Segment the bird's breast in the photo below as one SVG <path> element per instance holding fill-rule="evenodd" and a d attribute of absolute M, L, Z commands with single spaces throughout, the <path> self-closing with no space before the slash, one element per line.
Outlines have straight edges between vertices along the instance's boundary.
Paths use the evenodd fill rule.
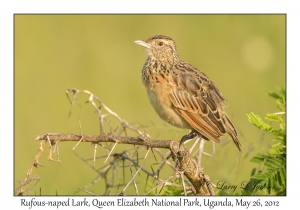
<path fill-rule="evenodd" d="M 182 128 L 191 128 L 191 127 L 176 111 L 169 98 L 169 94 L 173 91 L 174 86 L 172 84 L 172 78 L 167 75 L 158 73 L 153 73 L 155 74 L 147 75 L 149 76 L 147 80 L 143 81 L 146 88 L 147 94 L 151 104 L 156 112 L 162 119 L 175 126 Z"/>

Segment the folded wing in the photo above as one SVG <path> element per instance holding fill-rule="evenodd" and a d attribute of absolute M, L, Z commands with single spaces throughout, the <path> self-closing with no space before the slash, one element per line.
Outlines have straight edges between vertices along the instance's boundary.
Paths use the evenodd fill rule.
<path fill-rule="evenodd" d="M 220 142 L 219 137 L 228 133 L 232 138 L 239 150 L 241 150 L 236 131 L 233 125 L 224 110 L 226 106 L 226 100 L 215 85 L 209 80 L 205 74 L 199 71 L 192 70 L 192 68 L 187 68 L 185 65 L 184 71 L 180 71 L 178 75 L 173 75 L 174 86 L 173 91 L 169 94 L 169 98 L 176 110 L 194 129 L 207 138 L 218 143 Z M 192 72 L 186 72 L 190 69 Z"/>

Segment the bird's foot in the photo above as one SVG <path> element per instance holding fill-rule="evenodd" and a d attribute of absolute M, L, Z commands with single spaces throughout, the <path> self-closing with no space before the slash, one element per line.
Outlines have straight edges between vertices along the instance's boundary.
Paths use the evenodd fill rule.
<path fill-rule="evenodd" d="M 180 145 L 186 141 L 194 138 L 199 134 L 195 133 L 189 132 L 191 133 L 189 133 L 185 135 L 181 138 Z"/>

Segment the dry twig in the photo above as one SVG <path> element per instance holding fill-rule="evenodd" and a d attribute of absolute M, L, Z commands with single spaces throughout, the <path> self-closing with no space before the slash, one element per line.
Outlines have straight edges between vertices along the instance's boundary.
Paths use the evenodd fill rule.
<path fill-rule="evenodd" d="M 197 161 L 193 160 L 190 153 L 195 147 L 199 140 L 196 140 L 190 152 L 183 143 L 181 146 L 178 141 L 170 140 L 154 140 L 146 133 L 141 131 L 130 125 L 123 119 L 104 104 L 99 98 L 89 91 L 85 90 L 78 90 L 74 88 L 69 88 L 66 92 L 71 104 L 69 117 L 75 103 L 79 104 L 77 94 L 82 93 L 88 94 L 89 98 L 87 102 L 92 104 L 98 114 L 100 126 L 100 135 L 86 135 L 82 133 L 82 128 L 79 120 L 80 134 L 70 134 L 48 133 L 36 136 L 36 140 L 41 140 L 41 144 L 33 164 L 30 168 L 25 178 L 19 187 L 16 189 L 15 194 L 23 194 L 25 185 L 30 181 L 28 181 L 34 165 L 36 168 L 39 164 L 38 160 L 43 150 L 43 146 L 47 141 L 50 145 L 50 149 L 49 160 L 53 160 L 52 155 L 56 150 L 58 155 L 58 144 L 68 141 L 74 141 L 78 143 L 73 147 L 73 151 L 79 144 L 88 142 L 94 145 L 94 153 L 93 158 L 89 159 L 84 159 L 75 153 L 80 159 L 90 166 L 98 175 L 90 184 L 78 189 L 92 195 L 97 195 L 94 193 L 90 193 L 85 189 L 95 184 L 101 180 L 105 180 L 105 190 L 104 195 L 108 195 L 112 188 L 119 188 L 121 186 L 125 186 L 123 190 L 118 194 L 123 195 L 128 186 L 132 182 L 137 195 L 139 194 L 138 185 L 135 179 L 136 175 L 143 173 L 148 177 L 152 177 L 156 182 L 156 186 L 149 190 L 146 195 L 155 190 L 158 195 L 165 186 L 172 186 L 183 190 L 184 196 L 191 192 L 195 195 L 214 195 L 214 191 L 210 182 L 208 176 L 205 175 L 200 166 L 201 162 L 201 155 L 204 154 L 203 149 L 203 143 L 199 145 L 199 149 Z M 147 159 L 150 149 L 159 166 L 156 170 L 150 164 L 151 172 L 138 162 Z M 118 120 L 120 124 L 119 132 L 115 133 L 118 128 L 113 131 L 109 121 L 109 132 L 105 132 L 105 126 L 104 121 L 108 116 L 112 116 Z M 114 149 L 118 145 L 124 144 L 137 146 L 141 146 L 118 153 L 113 153 Z M 170 166 L 171 170 L 173 170 L 173 174 L 166 179 L 160 179 L 160 172 L 166 169 L 166 165 Z M 102 146 L 108 154 L 98 157 L 96 155 L 97 145 Z M 95 161 L 100 158 L 105 158 L 104 166 L 98 169 L 95 168 Z M 125 185 L 125 169 L 129 167 L 131 178 Z M 139 159 L 139 153 L 143 150 L 140 148 L 147 148 L 144 158 Z M 136 133 L 136 137 L 127 137 L 127 129 Z M 122 164 L 123 174 L 123 178 L 119 177 L 118 169 Z M 165 155 L 160 149 L 165 149 L 169 150 Z M 132 167 L 136 167 L 136 173 L 132 174 Z M 119 182 L 115 185 L 116 179 L 123 181 L 123 185 Z M 110 143 L 114 146 L 106 146 L 102 144 Z M 73 98 L 70 100 L 69 93 L 73 93 Z M 169 161 L 171 156 L 176 164 Z M 181 185 L 176 183 L 176 180 L 181 180 Z M 156 191 L 161 185 L 162 187 L 159 193 Z M 93 164 L 89 164 L 89 160 L 93 160 Z M 184 175 L 188 179 L 184 180 Z M 53 161 L 61 161 L 59 159 Z M 52 147 L 54 144 L 54 151 Z M 158 158 L 156 156 L 157 152 Z"/>

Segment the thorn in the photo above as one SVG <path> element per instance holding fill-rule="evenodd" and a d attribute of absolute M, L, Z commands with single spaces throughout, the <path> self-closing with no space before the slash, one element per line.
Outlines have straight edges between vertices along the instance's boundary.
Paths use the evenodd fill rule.
<path fill-rule="evenodd" d="M 112 152 L 117 144 L 116 142 L 113 147 L 109 153 L 105 161 L 104 162 L 105 164 L 106 162 L 110 156 Z"/>
<path fill-rule="evenodd" d="M 144 158 L 145 160 L 148 155 L 151 148 L 148 147 L 147 152 Z"/>

